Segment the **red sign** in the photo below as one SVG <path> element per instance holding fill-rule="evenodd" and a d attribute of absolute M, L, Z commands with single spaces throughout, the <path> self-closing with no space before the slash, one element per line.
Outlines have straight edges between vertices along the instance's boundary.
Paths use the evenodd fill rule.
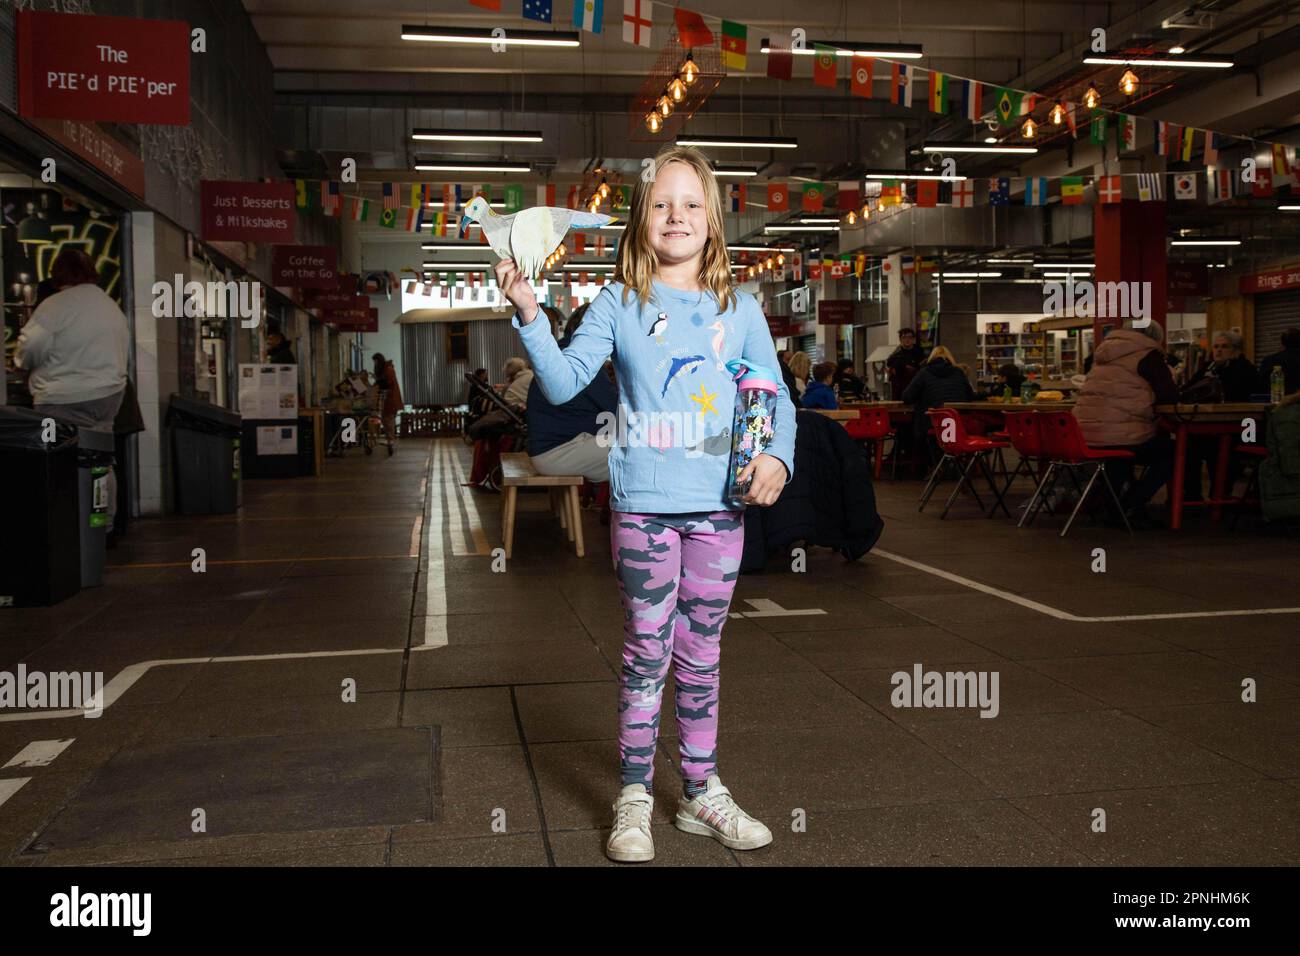
<path fill-rule="evenodd" d="M 104 128 L 92 122 L 62 119 L 58 120 L 32 120 L 31 124 L 46 135 L 103 172 L 128 191 L 142 199 L 145 194 L 145 177 L 144 164 L 137 151 L 108 133 Z"/>
<path fill-rule="evenodd" d="M 341 332 L 378 332 L 378 311 L 375 307 L 365 309 L 351 309 L 326 312 L 323 318 L 326 322 L 334 326 Z"/>
<path fill-rule="evenodd" d="M 1173 296 L 1205 296 L 1209 294 L 1208 270 L 1206 264 L 1188 263 L 1172 263 L 1167 265 L 1168 295 Z"/>
<path fill-rule="evenodd" d="M 318 308 L 330 310 L 365 309 L 370 307 L 370 298 L 353 293 L 338 291 L 324 291 L 317 289 L 308 289 L 304 295 L 304 305 L 308 308 Z"/>
<path fill-rule="evenodd" d="M 1252 294 L 1300 287 L 1300 266 L 1288 269 L 1254 274 L 1241 277 L 1240 282 L 1240 291 L 1244 294 Z"/>
<path fill-rule="evenodd" d="M 818 325 L 831 325 L 852 324 L 853 320 L 854 306 L 854 300 L 821 300 L 818 304 Z"/>
<path fill-rule="evenodd" d="M 337 261 L 338 251 L 334 246 L 274 246 L 272 260 L 272 284 L 278 286 L 332 290 L 338 289 Z"/>
<path fill-rule="evenodd" d="M 265 183 L 203 180 L 201 184 L 201 235 L 204 240 L 227 240 L 272 243 L 294 243 L 295 202 L 293 183 Z"/>
<path fill-rule="evenodd" d="M 19 113 L 25 117 L 90 120 L 159 125 L 188 125 L 190 121 L 190 30 L 185 21 L 137 19 L 21 10 L 17 14 Z"/>
<path fill-rule="evenodd" d="M 767 322 L 770 334 L 775 337 L 783 337 L 796 334 L 795 324 L 792 316 L 786 315 L 781 316 L 767 316 Z"/>

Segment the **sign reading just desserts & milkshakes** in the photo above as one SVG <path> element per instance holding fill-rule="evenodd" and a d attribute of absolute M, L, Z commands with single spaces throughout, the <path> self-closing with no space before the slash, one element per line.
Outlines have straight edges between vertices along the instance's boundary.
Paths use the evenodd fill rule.
<path fill-rule="evenodd" d="M 294 242 L 295 206 L 293 183 L 271 183 L 203 180 L 201 184 L 201 235 L 204 240 L 241 241 L 284 244 Z"/>

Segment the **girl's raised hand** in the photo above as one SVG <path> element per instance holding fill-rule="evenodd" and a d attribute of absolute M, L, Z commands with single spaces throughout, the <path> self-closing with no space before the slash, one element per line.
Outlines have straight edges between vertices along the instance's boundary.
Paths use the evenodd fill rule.
<path fill-rule="evenodd" d="M 767 454 L 760 454 L 739 472 L 738 480 L 742 482 L 752 476 L 754 480 L 742 500 L 745 504 L 755 504 L 761 506 L 769 506 L 776 502 L 784 487 L 786 479 L 786 468 L 779 458 Z"/>
<path fill-rule="evenodd" d="M 521 323 L 527 325 L 535 318 L 540 310 L 531 284 L 518 268 L 514 260 L 510 258 L 504 258 L 495 264 L 494 270 L 499 288 L 504 296 L 514 305 L 519 314 Z"/>

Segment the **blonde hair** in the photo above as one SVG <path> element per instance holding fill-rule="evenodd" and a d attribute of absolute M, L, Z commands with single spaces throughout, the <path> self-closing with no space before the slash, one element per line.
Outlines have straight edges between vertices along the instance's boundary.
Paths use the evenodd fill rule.
<path fill-rule="evenodd" d="M 944 346 L 940 345 L 933 348 L 930 354 L 926 359 L 925 364 L 929 364 L 937 359 L 944 359 L 954 366 L 958 364 L 955 357 L 951 351 Z"/>
<path fill-rule="evenodd" d="M 721 312 L 735 305 L 736 295 L 732 287 L 730 262 L 726 244 L 721 198 L 716 178 L 706 157 L 694 147 L 673 145 L 664 147 L 654 159 L 654 178 L 639 178 L 633 192 L 627 224 L 620 242 L 613 279 L 624 284 L 623 297 L 625 305 L 630 292 L 634 292 L 643 304 L 652 299 L 652 280 L 658 272 L 659 262 L 650 241 L 650 223 L 653 206 L 651 198 L 657 176 L 667 164 L 675 162 L 684 163 L 695 172 L 703 188 L 708 234 L 701 258 L 698 282 L 717 299 Z"/>
<path fill-rule="evenodd" d="M 787 362 L 787 366 L 798 381 L 806 381 L 809 376 L 811 365 L 811 359 L 804 351 L 797 351 L 792 354 Z"/>

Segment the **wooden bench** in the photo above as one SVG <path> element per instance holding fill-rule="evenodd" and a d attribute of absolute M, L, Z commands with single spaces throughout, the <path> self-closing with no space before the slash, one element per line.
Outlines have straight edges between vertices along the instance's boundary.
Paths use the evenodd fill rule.
<path fill-rule="evenodd" d="M 507 452 L 500 455 L 502 474 L 503 507 L 502 518 L 505 555 L 508 560 L 512 554 L 517 496 L 519 487 L 547 487 L 550 491 L 552 511 L 556 514 L 570 541 L 574 542 L 577 556 L 585 556 L 578 491 L 584 480 L 581 475 L 550 476 L 538 474 L 528 454 L 520 452 Z"/>

